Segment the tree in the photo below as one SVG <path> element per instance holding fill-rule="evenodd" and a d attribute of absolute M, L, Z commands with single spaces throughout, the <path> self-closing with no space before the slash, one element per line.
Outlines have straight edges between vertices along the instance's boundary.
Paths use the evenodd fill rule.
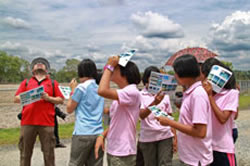
<path fill-rule="evenodd" d="M 232 62 L 225 61 L 221 61 L 221 62 L 232 70 L 233 70 L 233 66 Z"/>
<path fill-rule="evenodd" d="M 66 64 L 67 65 L 62 68 L 64 69 L 59 70 L 56 74 L 56 80 L 58 80 L 60 82 L 70 82 L 72 78 L 76 78 L 77 76 L 77 67 L 80 62 L 79 60 L 75 59 L 69 59 L 65 62 Z"/>
<path fill-rule="evenodd" d="M 0 51 L 0 83 L 14 83 L 19 82 L 25 78 L 27 78 L 29 75 L 30 77 L 29 66 L 29 62 L 16 56 L 12 56 L 3 51 Z"/>

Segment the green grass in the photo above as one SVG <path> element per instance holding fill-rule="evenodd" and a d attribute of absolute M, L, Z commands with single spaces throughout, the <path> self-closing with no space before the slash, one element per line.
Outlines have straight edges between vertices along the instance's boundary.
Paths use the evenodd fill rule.
<path fill-rule="evenodd" d="M 11 128 L 7 129 L 0 129 L 0 145 L 9 144 L 17 144 L 19 140 L 20 132 L 20 128 Z M 72 123 L 68 124 L 59 125 L 59 135 L 61 139 L 71 138 L 72 137 L 73 127 L 74 129 L 74 124 Z"/>
<path fill-rule="evenodd" d="M 239 109 L 241 110 L 245 109 L 249 109 L 250 107 L 250 95 L 248 94 L 242 94 L 241 96 L 240 94 L 239 105 Z"/>
<path fill-rule="evenodd" d="M 19 138 L 20 132 L 20 128 L 12 128 L 8 129 L 0 129 L 0 145 L 7 144 L 17 144 Z"/>
<path fill-rule="evenodd" d="M 71 123 L 67 124 L 59 125 L 59 135 L 60 139 L 63 138 L 61 139 L 71 138 L 72 136 L 72 135 L 74 128 L 74 123 Z"/>

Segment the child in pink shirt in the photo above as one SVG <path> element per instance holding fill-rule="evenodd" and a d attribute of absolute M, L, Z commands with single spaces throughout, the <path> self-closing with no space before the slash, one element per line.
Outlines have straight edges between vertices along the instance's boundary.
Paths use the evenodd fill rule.
<path fill-rule="evenodd" d="M 104 147 L 104 139 L 107 135 L 107 158 L 109 166 L 125 165 L 133 166 L 136 162 L 136 125 L 139 118 L 140 104 L 141 100 L 140 97 L 140 93 L 136 86 L 136 85 L 140 83 L 140 74 L 138 69 L 136 65 L 132 62 L 128 62 L 125 68 L 119 65 L 118 64 L 119 59 L 118 55 L 113 57 L 109 58 L 99 85 L 98 94 L 106 98 L 114 100 L 109 109 L 111 119 L 109 128 L 103 132 L 103 134 L 98 137 L 96 143 L 96 157 L 98 157 L 98 150 L 100 146 Z M 110 80 L 117 84 L 120 89 L 110 89 Z"/>
<path fill-rule="evenodd" d="M 236 161 L 234 157 L 235 149 L 232 134 L 234 119 L 237 113 L 237 109 L 239 100 L 239 92 L 236 88 L 236 83 L 235 78 L 233 73 L 232 75 L 224 87 L 221 92 L 217 93 L 212 90 L 211 84 L 207 81 L 203 81 L 203 86 L 208 94 L 210 103 L 212 107 L 213 112 L 212 117 L 212 124 L 214 129 L 213 136 L 213 145 L 212 143 L 213 150 L 213 154 L 214 160 L 211 166 L 236 166 Z M 214 58 L 206 60 L 202 67 L 202 74 L 206 77 L 208 76 L 209 72 L 213 65 L 218 65 L 232 72 L 231 69 L 226 66 L 218 60 Z"/>
<path fill-rule="evenodd" d="M 143 75 L 142 80 L 145 87 L 141 92 L 141 112 L 140 110 L 141 126 L 139 140 L 139 147 L 142 152 L 145 166 L 153 166 L 151 165 L 160 166 L 167 166 L 172 165 L 173 151 L 173 140 L 174 134 L 169 126 L 162 126 L 155 118 L 155 117 L 148 108 L 149 106 L 153 105 L 157 105 L 157 107 L 168 114 L 172 115 L 172 110 L 169 97 L 168 95 L 163 95 L 159 94 L 155 96 L 148 91 L 148 86 L 150 74 L 152 71 L 157 72 L 161 72 L 158 68 L 154 66 L 149 66 L 151 67 L 146 68 Z M 157 96 L 158 97 L 163 100 L 157 100 Z M 175 144 L 177 143 L 175 139 Z"/>
<path fill-rule="evenodd" d="M 195 57 L 191 55 L 183 55 L 175 60 L 173 67 L 175 72 L 175 76 L 179 84 L 186 87 L 186 89 L 184 93 L 183 100 L 180 110 L 179 122 L 169 119 L 165 117 L 161 117 L 157 118 L 162 125 L 170 126 L 180 131 L 177 133 L 179 158 L 180 158 L 182 164 L 185 165 L 197 166 L 199 165 L 204 166 L 208 165 L 213 162 L 212 147 L 212 117 L 211 108 L 207 94 L 203 87 L 201 82 L 199 81 L 200 71 L 199 65 Z"/>

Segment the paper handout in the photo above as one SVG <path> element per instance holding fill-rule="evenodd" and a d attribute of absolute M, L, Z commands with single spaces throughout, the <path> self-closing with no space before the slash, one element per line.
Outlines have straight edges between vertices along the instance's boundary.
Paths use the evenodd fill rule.
<path fill-rule="evenodd" d="M 133 55 L 135 54 L 136 50 L 130 50 L 130 51 L 123 53 L 119 55 L 120 59 L 119 57 L 119 65 L 123 66 L 124 67 L 125 67 Z"/>
<path fill-rule="evenodd" d="M 173 117 L 169 115 L 165 112 L 158 108 L 154 105 L 155 106 L 151 106 L 147 108 L 153 113 L 155 117 L 158 117 L 163 116 L 168 118 L 172 120 L 174 120 L 174 118 Z"/>
<path fill-rule="evenodd" d="M 71 88 L 68 86 L 59 86 L 59 88 L 65 99 L 69 99 L 70 98 Z"/>
<path fill-rule="evenodd" d="M 217 93 L 219 93 L 223 88 L 230 78 L 232 74 L 233 73 L 228 70 L 220 66 L 216 65 L 214 65 L 210 71 L 210 72 L 207 78 L 208 80 L 212 85 L 213 90 Z"/>
<path fill-rule="evenodd" d="M 26 91 L 20 94 L 21 104 L 22 106 L 26 106 L 25 105 L 33 103 L 40 100 L 41 98 L 41 93 L 44 92 L 44 88 L 43 86 L 39 86 L 39 87 L 32 89 L 28 91 Z"/>
<path fill-rule="evenodd" d="M 162 92 L 166 94 L 167 93 L 174 92 L 177 86 L 177 82 L 173 75 L 164 74 L 156 72 L 151 72 L 149 83 L 149 86 L 148 91 L 153 94 L 157 94 L 161 89 L 162 91 Z"/>

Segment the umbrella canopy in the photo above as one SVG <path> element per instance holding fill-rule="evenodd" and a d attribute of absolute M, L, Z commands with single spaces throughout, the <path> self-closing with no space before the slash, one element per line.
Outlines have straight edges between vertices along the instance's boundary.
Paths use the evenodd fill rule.
<path fill-rule="evenodd" d="M 212 52 L 207 49 L 203 48 L 195 47 L 193 48 L 189 48 L 183 49 L 177 52 L 169 58 L 165 65 L 167 65 L 172 66 L 176 58 L 177 58 L 186 54 L 190 54 L 196 57 L 196 58 L 199 63 L 203 63 L 206 59 L 217 56 L 218 55 Z"/>

